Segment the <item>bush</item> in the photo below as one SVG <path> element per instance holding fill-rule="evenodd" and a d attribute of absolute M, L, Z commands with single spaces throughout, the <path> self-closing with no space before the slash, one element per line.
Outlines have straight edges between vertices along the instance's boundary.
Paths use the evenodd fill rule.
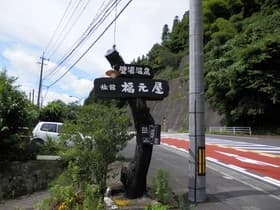
<path fill-rule="evenodd" d="M 77 177 L 77 173 L 79 170 L 77 166 L 70 163 L 67 169 L 63 174 L 59 176 L 57 180 L 53 182 L 50 191 L 51 196 L 38 204 L 38 210 L 70 210 L 92 210 L 90 209 L 103 210 L 102 197 L 98 186 L 94 186 L 86 182 L 78 181 Z"/>
<path fill-rule="evenodd" d="M 65 121 L 62 132 L 62 142 L 64 143 L 70 141 L 73 146 L 64 151 L 61 158 L 67 161 L 72 161 L 79 166 L 81 177 L 82 180 L 99 185 L 102 192 L 106 191 L 106 180 L 108 169 L 108 165 L 114 161 L 118 152 L 123 149 L 126 144 L 127 140 L 131 139 L 131 135 L 129 135 L 127 130 L 130 125 L 129 118 L 125 111 L 114 106 L 107 106 L 95 104 L 94 106 L 85 106 L 80 108 L 77 113 L 77 120 Z"/>
<path fill-rule="evenodd" d="M 150 206 L 145 208 L 144 210 L 168 210 L 168 206 L 158 204 L 156 205 Z"/>
<path fill-rule="evenodd" d="M 153 186 L 155 193 L 155 195 L 158 200 L 164 204 L 169 204 L 169 203 L 171 199 L 171 195 L 172 195 L 170 186 L 169 185 L 169 176 L 167 172 L 161 169 L 160 168 L 157 172 L 156 177 L 153 178 Z"/>
<path fill-rule="evenodd" d="M 0 71 L 0 155 L 0 160 L 22 160 L 29 159 L 33 157 L 33 155 L 30 155 L 30 146 L 28 137 L 29 133 L 27 128 L 31 126 L 34 122 L 37 116 L 37 111 L 30 103 L 27 99 L 25 95 L 17 89 L 17 87 L 13 85 L 16 79 L 14 78 L 9 78 L 6 73 L 6 71 Z"/>

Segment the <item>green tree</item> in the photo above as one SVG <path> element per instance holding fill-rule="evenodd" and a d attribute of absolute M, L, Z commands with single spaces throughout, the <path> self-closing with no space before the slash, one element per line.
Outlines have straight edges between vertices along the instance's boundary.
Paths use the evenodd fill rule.
<path fill-rule="evenodd" d="M 24 128 L 32 126 L 34 122 L 37 118 L 37 113 L 36 109 L 32 106 L 23 93 L 19 91 L 17 86 L 13 85 L 16 79 L 12 77 L 8 77 L 5 70 L 0 71 L 0 149 L 1 159 L 9 158 L 13 159 L 17 159 L 24 158 L 25 154 L 25 147 L 27 146 L 21 137 L 23 135 L 28 135 L 27 131 L 29 131 Z"/>
<path fill-rule="evenodd" d="M 173 21 L 172 32 L 174 32 L 176 27 L 180 22 L 179 17 L 176 15 Z"/>
<path fill-rule="evenodd" d="M 162 38 L 161 37 L 162 41 L 163 42 L 169 40 L 169 34 L 170 36 L 169 28 L 167 24 L 166 23 L 163 27 Z"/>
<path fill-rule="evenodd" d="M 114 105 L 108 106 L 97 104 L 92 105 L 87 105 L 79 108 L 77 115 L 77 119 L 73 121 L 65 121 L 63 129 L 63 137 L 64 141 L 70 140 L 73 145 L 71 148 L 67 148 L 64 158 L 67 160 L 71 160 L 75 165 L 79 166 L 79 175 L 78 179 L 91 183 L 97 183 L 103 193 L 106 188 L 106 180 L 108 169 L 108 165 L 114 161 L 117 153 L 125 147 L 127 141 L 132 137 L 128 133 L 128 129 L 130 122 L 125 110 L 112 106 Z"/>
<path fill-rule="evenodd" d="M 67 104 L 61 101 L 62 100 L 57 100 L 51 102 L 40 110 L 40 114 L 39 118 L 41 121 L 45 121 L 62 122 L 67 119 L 75 119 L 76 117 L 76 112 L 78 105 L 74 103 L 70 104 Z"/>
<path fill-rule="evenodd" d="M 280 13 L 272 11 L 270 16 L 263 16 L 259 14 L 243 20 L 241 22 L 243 30 L 218 45 L 213 44 L 211 48 L 209 45 L 214 39 L 209 42 L 206 51 L 206 93 L 210 102 L 219 112 L 225 114 L 227 124 L 236 124 L 249 125 L 259 127 L 276 127 L 280 125 L 279 119 L 272 117 L 279 114 L 280 100 L 280 87 L 279 83 L 280 75 L 278 70 L 280 50 L 279 45 L 280 35 Z"/>
<path fill-rule="evenodd" d="M 188 46 L 189 34 L 188 35 L 189 29 L 189 17 L 185 14 L 180 22 L 178 16 L 176 16 L 174 20 L 173 25 L 172 31 L 169 36 L 169 39 L 163 42 L 162 45 L 171 51 L 171 52 L 176 54 L 182 52 L 182 51 L 186 51 L 188 50 Z"/>
<path fill-rule="evenodd" d="M 6 71 L 1 71 L 0 74 L 0 140 L 8 137 L 19 132 L 22 127 L 26 127 L 30 126 L 34 116 L 36 119 L 36 112 L 30 117 L 28 110 L 33 108 L 24 94 L 17 89 L 18 87 L 13 85 L 16 79 L 12 77 L 10 78 L 7 76 Z"/>

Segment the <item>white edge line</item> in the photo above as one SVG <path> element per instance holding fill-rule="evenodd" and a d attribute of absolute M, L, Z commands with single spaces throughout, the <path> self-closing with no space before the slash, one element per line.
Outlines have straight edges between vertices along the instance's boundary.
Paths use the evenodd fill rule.
<path fill-rule="evenodd" d="M 245 174 L 263 181 L 271 184 L 275 186 L 280 187 L 280 181 L 277 180 L 269 177 L 263 177 L 249 172 L 245 169 L 231 164 L 227 164 L 223 163 L 216 159 L 210 157 L 206 157 L 207 160 L 223 166 L 234 170 L 239 172 Z M 177 150 L 182 151 L 188 153 L 188 151 L 184 149 L 176 147 L 176 146 L 165 144 L 167 143 L 161 143 L 162 145 L 173 148 Z"/>
<path fill-rule="evenodd" d="M 278 180 L 268 177 L 263 177 L 252 173 L 247 171 L 246 169 L 236 166 L 229 164 L 230 165 L 221 162 L 219 161 L 215 161 L 215 163 L 223 166 L 234 170 L 239 172 L 250 176 L 263 181 L 271 184 L 275 186 L 280 187 L 280 182 Z M 210 161 L 212 160 L 207 158 L 205 158 Z"/>
<path fill-rule="evenodd" d="M 190 153 L 188 151 L 182 148 L 179 148 L 175 146 L 164 143 L 162 143 L 160 144 L 168 147 L 173 148 L 180 151 L 187 153 Z"/>

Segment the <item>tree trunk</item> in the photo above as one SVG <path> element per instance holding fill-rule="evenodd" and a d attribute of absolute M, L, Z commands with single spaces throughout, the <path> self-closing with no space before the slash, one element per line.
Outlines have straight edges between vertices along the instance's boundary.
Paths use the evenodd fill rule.
<path fill-rule="evenodd" d="M 121 173 L 121 180 L 124 186 L 127 198 L 134 199 L 143 196 L 146 190 L 146 179 L 151 159 L 152 156 L 153 146 L 152 144 L 143 144 L 141 137 L 138 132 L 138 129 L 141 124 L 154 124 L 154 120 L 150 113 L 148 108 L 144 99 L 133 99 L 128 101 L 131 108 L 135 126 L 136 132 L 136 145 L 134 157 L 133 161 L 131 161 L 128 167 L 123 167 Z"/>

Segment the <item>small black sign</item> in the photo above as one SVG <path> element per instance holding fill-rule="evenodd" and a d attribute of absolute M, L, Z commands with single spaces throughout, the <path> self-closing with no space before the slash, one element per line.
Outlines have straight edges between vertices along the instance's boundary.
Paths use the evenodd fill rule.
<path fill-rule="evenodd" d="M 125 77 L 146 78 L 152 78 L 153 76 L 151 67 L 144 65 L 138 65 L 126 64 L 122 64 L 124 65 L 120 65 L 119 70 L 121 76 Z"/>
<path fill-rule="evenodd" d="M 155 125 L 141 125 L 138 129 L 138 133 L 141 137 L 143 143 L 146 144 L 154 144 L 159 145 L 160 143 L 160 136 L 161 126 L 157 124 Z"/>
<path fill-rule="evenodd" d="M 110 98 L 122 99 L 127 98 L 145 98 L 151 100 L 161 100 L 168 96 L 169 89 L 168 82 L 163 80 L 158 80 L 135 78 L 99 78 L 94 80 L 94 92 L 97 97 Z"/>

